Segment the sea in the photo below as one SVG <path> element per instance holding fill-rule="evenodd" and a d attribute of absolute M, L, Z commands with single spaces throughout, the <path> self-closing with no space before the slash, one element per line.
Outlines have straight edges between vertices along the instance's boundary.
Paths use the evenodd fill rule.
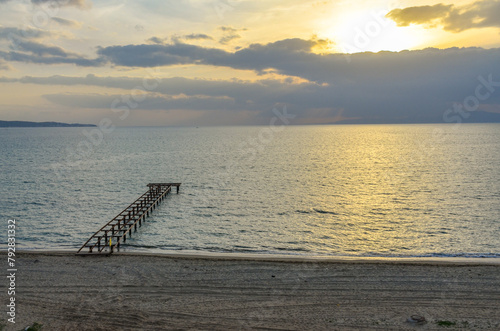
<path fill-rule="evenodd" d="M 123 251 L 165 253 L 176 252 L 260 254 L 278 254 L 306 256 L 373 257 L 471 257 L 500 258 L 500 124 L 414 124 L 408 125 L 368 125 L 193 127 L 50 128 L 0 128 L 0 217 L 4 244 L 7 240 L 7 220 L 16 219 L 16 249 L 21 250 L 76 250 L 96 231 L 146 191 L 148 182 L 182 182 L 178 195 L 173 190 L 142 227 L 122 247 Z"/>

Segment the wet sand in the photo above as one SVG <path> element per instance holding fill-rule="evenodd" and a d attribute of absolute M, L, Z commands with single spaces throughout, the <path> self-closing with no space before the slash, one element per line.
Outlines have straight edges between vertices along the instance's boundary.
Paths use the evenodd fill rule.
<path fill-rule="evenodd" d="M 316 259 L 297 261 L 279 258 L 257 259 L 244 259 L 231 256 L 162 256 L 142 254 L 118 254 L 108 257 L 83 257 L 68 253 L 38 253 L 26 252 L 17 254 L 16 302 L 17 306 L 16 326 L 8 325 L 6 330 L 19 330 L 36 322 L 43 324 L 43 330 L 320 330 L 401 330 L 500 329 L 500 265 L 493 259 L 445 261 L 359 259 L 355 260 Z M 410 315 L 422 315 L 427 321 L 422 324 L 407 322 Z M 3 281 L 1 290 L 5 298 L 7 281 Z M 5 311 L 1 319 L 6 323 Z M 4 252 L 0 255 L 7 260 Z"/>

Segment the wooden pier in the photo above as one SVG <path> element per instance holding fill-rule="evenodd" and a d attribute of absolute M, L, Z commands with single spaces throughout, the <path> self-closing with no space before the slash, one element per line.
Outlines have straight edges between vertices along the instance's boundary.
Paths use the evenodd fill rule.
<path fill-rule="evenodd" d="M 171 192 L 172 187 L 176 187 L 176 191 L 178 194 L 181 183 L 148 183 L 149 190 L 140 197 L 109 222 L 96 232 L 90 238 L 77 252 L 78 255 L 90 255 L 111 254 L 120 248 L 120 244 L 126 242 L 127 236 L 131 237 L 133 231 L 137 231 L 138 225 L 140 228 L 146 219 L 163 199 Z"/>

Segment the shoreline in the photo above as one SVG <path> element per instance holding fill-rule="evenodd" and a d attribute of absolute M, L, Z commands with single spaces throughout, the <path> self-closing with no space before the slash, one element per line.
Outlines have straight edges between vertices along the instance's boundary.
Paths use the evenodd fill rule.
<path fill-rule="evenodd" d="M 464 266 L 483 265 L 500 266 L 500 258 L 489 257 L 479 258 L 451 257 L 361 257 L 347 256 L 299 255 L 277 254 L 241 253 L 209 252 L 187 251 L 151 252 L 129 251 L 125 252 L 116 252 L 107 256 L 141 256 L 176 259 L 190 259 L 213 260 L 271 262 L 317 263 L 374 264 L 402 264 L 425 265 L 443 265 Z M 64 256 L 87 257 L 91 258 L 96 256 L 88 255 L 78 255 L 74 250 L 19 250 L 16 255 L 21 254 L 56 256 L 60 255 Z M 6 251 L 1 250 L 0 254 L 6 254 Z"/>

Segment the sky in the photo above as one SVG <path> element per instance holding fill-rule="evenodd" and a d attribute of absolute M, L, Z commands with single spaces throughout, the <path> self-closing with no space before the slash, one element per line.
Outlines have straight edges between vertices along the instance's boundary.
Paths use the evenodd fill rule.
<path fill-rule="evenodd" d="M 425 1 L 339 0 L 326 1 L 282 0 L 253 1 L 241 0 L 153 0 L 135 1 L 113 0 L 0 0 L 0 120 L 52 121 L 97 124 L 108 118 L 117 126 L 265 125 L 279 112 L 293 118 L 293 124 L 392 123 L 458 123 L 472 121 L 500 121 L 500 1 Z"/>

